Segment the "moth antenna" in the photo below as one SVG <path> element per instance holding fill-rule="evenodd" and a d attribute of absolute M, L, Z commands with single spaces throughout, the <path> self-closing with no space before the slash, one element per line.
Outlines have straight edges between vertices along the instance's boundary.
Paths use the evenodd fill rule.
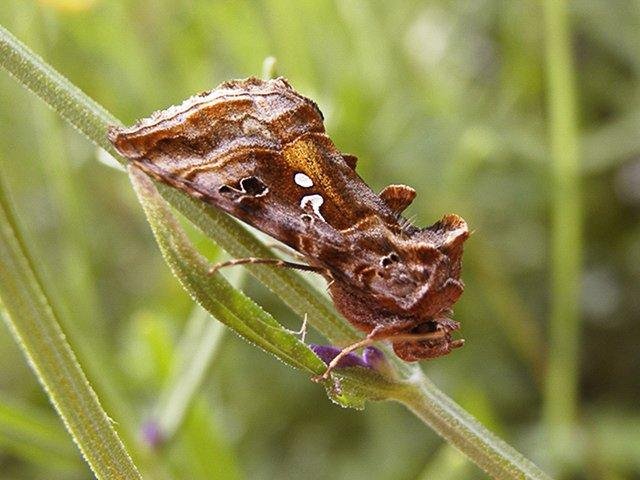
<path fill-rule="evenodd" d="M 298 252 L 284 245 L 276 243 L 265 243 L 265 247 L 266 246 L 271 249 L 278 250 L 283 253 L 287 255 L 300 261 L 304 261 L 305 257 Z"/>
<path fill-rule="evenodd" d="M 222 268 L 232 266 L 248 264 L 269 264 L 278 267 L 289 268 L 306 271 L 309 271 L 317 273 L 323 273 L 324 269 L 304 264 L 290 262 L 278 259 L 247 257 L 248 258 L 235 259 L 218 263 L 211 266 L 208 271 L 208 275 L 212 275 Z"/>

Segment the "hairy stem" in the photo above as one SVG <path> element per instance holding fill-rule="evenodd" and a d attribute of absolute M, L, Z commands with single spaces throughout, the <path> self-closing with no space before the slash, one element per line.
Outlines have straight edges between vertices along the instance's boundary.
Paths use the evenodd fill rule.
<path fill-rule="evenodd" d="M 33 262 L 21 238 L 15 217 L 3 189 L 0 184 L 0 293 L 6 313 L 3 317 L 50 399 L 92 470 L 99 479 L 137 479 L 141 477 L 114 429 L 109 418 L 99 403 L 60 327 L 33 269 Z"/>
<path fill-rule="evenodd" d="M 486 472 L 496 479 L 531 479 L 542 480 L 550 478 L 535 465 L 512 447 L 489 431 L 472 416 L 455 403 L 423 375 L 418 375 L 414 383 L 414 387 L 409 389 L 397 398 L 404 404 L 419 418 Z"/>

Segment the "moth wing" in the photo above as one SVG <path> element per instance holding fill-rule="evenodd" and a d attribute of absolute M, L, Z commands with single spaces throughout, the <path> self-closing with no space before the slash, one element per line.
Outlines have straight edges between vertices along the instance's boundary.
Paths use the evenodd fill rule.
<path fill-rule="evenodd" d="M 182 104 L 157 113 L 129 128 L 112 127 L 108 136 L 119 152 L 155 178 L 180 189 L 225 211 L 303 253 L 320 261 L 319 250 L 329 257 L 335 252 L 344 252 L 346 239 L 342 232 L 373 213 L 382 211 L 391 218 L 393 214 L 379 197 L 373 193 L 353 170 L 354 162 L 347 162 L 325 133 L 322 114 L 315 103 L 294 91 L 284 79 L 266 81 L 251 78 L 224 83 L 214 90 L 192 97 Z"/>
<path fill-rule="evenodd" d="M 244 152 L 231 156 L 224 165 L 214 166 L 204 164 L 185 173 L 181 173 L 161 168 L 157 164 L 142 158 L 134 162 L 143 170 L 158 180 L 167 183 L 228 213 L 304 254 L 313 254 L 314 245 L 332 245 L 336 248 L 340 248 L 342 238 L 339 233 L 318 218 L 319 206 L 315 196 L 303 202 L 305 196 L 291 192 L 294 188 L 283 185 L 283 177 L 288 177 L 291 184 L 294 184 L 294 173 L 287 175 L 280 174 L 288 167 L 282 163 L 281 155 L 276 152 L 261 151 L 248 153 Z"/>

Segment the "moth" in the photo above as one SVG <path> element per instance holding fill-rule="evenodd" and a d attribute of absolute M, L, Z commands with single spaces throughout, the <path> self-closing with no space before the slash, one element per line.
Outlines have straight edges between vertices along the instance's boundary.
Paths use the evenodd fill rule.
<path fill-rule="evenodd" d="M 363 340 L 347 347 L 330 363 L 325 378 L 347 352 L 380 340 L 390 341 L 397 356 L 408 362 L 439 357 L 463 345 L 464 340 L 451 338 L 460 325 L 451 319 L 452 307 L 463 292 L 463 283 L 460 279 L 463 244 L 469 234 L 467 223 L 452 213 L 427 228 L 416 227 L 401 215 L 417 195 L 414 189 L 405 185 L 390 185 L 377 194 L 355 172 L 357 157 L 340 152 L 325 132 L 322 113 L 316 103 L 296 92 L 284 78 L 264 81 L 256 78 L 224 82 L 213 90 L 191 97 L 181 104 L 153 114 L 130 128 L 112 127 L 107 134 L 117 151 L 152 177 L 226 212 L 273 237 L 301 254 L 304 264 L 272 259 L 237 259 L 215 267 L 248 263 L 267 263 L 317 272 L 327 280 L 329 293 L 338 311 L 353 325 L 368 335 Z"/>

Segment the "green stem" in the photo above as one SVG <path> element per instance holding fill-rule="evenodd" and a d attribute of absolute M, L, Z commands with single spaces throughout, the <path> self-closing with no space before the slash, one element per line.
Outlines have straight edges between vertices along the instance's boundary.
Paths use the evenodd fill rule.
<path fill-rule="evenodd" d="M 20 236 L 15 217 L 3 189 L 0 184 L 0 295 L 7 313 L 3 317 L 53 404 L 95 475 L 100 479 L 137 479 L 141 478 L 86 378 L 63 334 L 32 267 L 30 257 Z"/>
<path fill-rule="evenodd" d="M 120 434 L 136 459 L 142 457 L 141 452 L 135 452 L 136 426 L 136 416 L 123 397 L 121 389 L 109 375 L 105 375 L 103 366 L 108 364 L 103 335 L 107 323 L 100 303 L 89 261 L 88 235 L 81 228 L 86 224 L 87 200 L 77 178 L 68 164 L 68 156 L 65 150 L 61 125 L 55 111 L 43 111 L 43 105 L 35 98 L 30 98 L 29 105 L 33 110 L 33 127 L 37 152 L 50 182 L 49 199 L 60 212 L 59 229 L 65 233 L 59 256 L 66 271 L 63 276 L 68 285 L 60 285 L 58 274 L 54 278 L 45 262 L 36 266 L 39 280 L 64 331 L 93 387 L 112 418 L 122 426 Z M 38 5 L 26 3 L 15 4 L 13 15 L 16 20 L 16 27 L 27 36 L 30 44 L 34 43 L 41 47 L 45 44 L 32 26 L 38 21 Z M 41 252 L 37 243 L 24 231 L 25 241 L 36 256 Z"/>
<path fill-rule="evenodd" d="M 46 111 L 41 102 L 34 98 L 29 98 L 28 107 L 32 110 L 34 145 L 38 158 L 43 159 L 42 167 L 51 187 L 48 191 L 50 200 L 59 216 L 59 229 L 65 232 L 65 241 L 61 246 L 60 255 L 62 274 L 66 281 L 65 293 L 73 292 L 73 309 L 65 308 L 65 313 L 69 312 L 70 322 L 79 325 L 82 330 L 91 332 L 98 341 L 102 340 L 106 323 L 95 287 L 94 275 L 91 268 L 88 239 L 83 227 L 86 223 L 87 209 L 90 204 L 83 188 L 83 183 L 78 181 L 76 169 L 68 168 L 69 156 L 64 140 L 63 126 L 54 111 Z M 31 46 L 46 51 L 47 42 L 42 41 L 40 29 L 32 27 L 38 23 L 40 10 L 36 4 L 22 2 L 15 5 L 13 14 L 17 24 L 16 29 Z"/>
<path fill-rule="evenodd" d="M 547 40 L 546 53 L 550 143 L 551 147 L 551 173 L 553 185 L 552 290 L 552 307 L 550 321 L 549 359 L 544 411 L 549 433 L 555 438 L 573 424 L 576 418 L 578 380 L 579 334 L 579 302 L 582 250 L 578 139 L 575 97 L 567 2 L 563 0 L 545 0 L 544 5 L 544 19 Z"/>
<path fill-rule="evenodd" d="M 398 396 L 397 400 L 406 405 L 411 411 L 451 444 L 462 452 L 477 465 L 494 478 L 499 479 L 525 479 L 549 480 L 550 478 L 535 465 L 509 445 L 497 437 L 441 391 L 423 375 L 418 375 L 413 388 L 408 389 Z"/>

